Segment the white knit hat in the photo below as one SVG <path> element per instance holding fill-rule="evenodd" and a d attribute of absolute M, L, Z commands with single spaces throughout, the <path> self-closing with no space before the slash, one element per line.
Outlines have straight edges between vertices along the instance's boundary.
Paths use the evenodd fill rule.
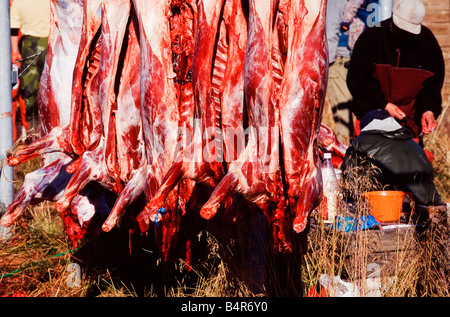
<path fill-rule="evenodd" d="M 421 1 L 417 0 L 397 0 L 392 10 L 393 16 L 393 21 L 396 26 L 408 32 L 415 34 L 419 34 L 421 30 L 421 24 L 424 18 L 425 14 L 425 7 Z"/>

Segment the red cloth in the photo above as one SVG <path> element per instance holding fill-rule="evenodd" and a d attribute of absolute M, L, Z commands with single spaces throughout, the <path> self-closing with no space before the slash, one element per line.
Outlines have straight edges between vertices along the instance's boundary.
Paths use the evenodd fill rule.
<path fill-rule="evenodd" d="M 422 69 L 399 67 L 394 67 L 390 65 L 376 64 L 374 71 L 374 77 L 377 78 L 380 83 L 382 91 L 387 101 L 399 107 L 407 116 L 400 123 L 402 126 L 410 128 L 414 134 L 413 138 L 417 138 L 421 127 L 418 127 L 414 119 L 415 115 L 415 102 L 418 95 L 422 89 L 424 81 L 434 75 L 432 72 Z"/>

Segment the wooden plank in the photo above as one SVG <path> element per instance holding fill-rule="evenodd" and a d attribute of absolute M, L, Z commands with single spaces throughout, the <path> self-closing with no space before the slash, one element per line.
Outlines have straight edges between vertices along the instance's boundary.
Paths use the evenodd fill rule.
<path fill-rule="evenodd" d="M 439 22 L 446 23 L 450 22 L 450 11 L 448 10 L 436 10 L 432 11 L 429 11 L 427 12 L 423 22 L 425 24 L 428 22 L 426 21 L 431 21 L 435 23 Z"/>
<path fill-rule="evenodd" d="M 444 105 L 446 103 L 450 95 L 450 0 L 422 0 L 426 8 L 426 13 L 423 24 L 431 29 L 435 35 L 442 49 L 446 67 L 446 75 L 442 92 Z"/>
<path fill-rule="evenodd" d="M 414 249 L 417 247 L 416 234 L 416 227 L 415 225 L 396 222 L 394 223 L 382 223 L 382 230 L 362 230 L 342 233 L 347 237 L 343 240 L 348 242 L 345 252 L 349 255 L 356 254 L 361 245 L 370 253 L 397 252 L 403 250 Z M 447 219 L 448 205 L 430 206 L 426 206 L 416 205 L 416 213 L 424 214 L 428 215 L 428 220 L 437 223 L 442 223 L 445 227 L 447 224 Z"/>
<path fill-rule="evenodd" d="M 450 25 L 449 23 L 440 23 L 430 22 L 432 23 L 423 24 L 427 27 L 432 31 L 434 35 L 444 35 L 448 36 L 449 35 Z"/>
<path fill-rule="evenodd" d="M 449 35 L 445 35 L 435 34 L 435 36 L 438 42 L 441 47 L 441 49 L 448 49 L 446 48 L 450 47 L 450 39 Z"/>
<path fill-rule="evenodd" d="M 415 230 L 415 226 L 405 224 L 380 230 L 372 230 L 358 231 L 350 233 L 346 233 L 349 235 L 348 241 L 349 241 L 346 253 L 349 255 L 357 254 L 359 249 L 361 246 L 361 241 L 364 241 L 366 249 L 370 253 L 395 252 L 403 250 L 412 249 L 416 248 L 416 242 L 414 238 Z"/>
<path fill-rule="evenodd" d="M 448 62 L 446 61 L 450 60 L 450 49 L 448 48 L 441 48 L 442 50 L 443 56 L 445 61 Z M 448 68 L 447 69 L 448 71 Z"/>
<path fill-rule="evenodd" d="M 350 244 L 351 248 L 345 249 L 346 261 L 346 269 L 349 274 L 360 278 L 365 278 L 364 266 L 370 263 L 377 263 L 380 267 L 382 276 L 396 276 L 400 263 L 403 269 L 408 268 L 410 264 L 417 260 L 417 249 L 420 249 L 416 239 L 416 226 L 402 226 L 389 228 L 385 226 L 383 230 L 370 230 L 348 233 L 356 239 L 367 239 L 363 242 L 353 241 L 354 245 Z M 432 230 L 431 237 L 437 238 L 439 233 L 439 239 L 450 240 L 448 233 L 450 212 L 450 203 L 437 206 L 424 206 L 416 205 L 416 212 L 420 213 L 426 212 L 428 216 L 428 223 L 427 230 Z M 427 240 L 426 243 L 434 243 L 435 240 Z"/>
<path fill-rule="evenodd" d="M 446 0 L 422 0 L 422 2 L 425 6 L 428 13 L 428 11 L 439 10 L 450 10 L 450 1 Z"/>

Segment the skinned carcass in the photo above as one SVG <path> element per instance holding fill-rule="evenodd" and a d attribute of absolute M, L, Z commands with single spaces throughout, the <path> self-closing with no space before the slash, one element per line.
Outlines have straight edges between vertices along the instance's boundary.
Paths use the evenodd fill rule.
<path fill-rule="evenodd" d="M 218 47 L 215 58 L 213 77 L 212 83 L 215 103 L 220 109 L 220 122 L 215 123 L 220 127 L 222 146 L 218 148 L 223 150 L 222 157 L 218 158 L 224 160 L 225 164 L 228 164 L 236 159 L 241 153 L 243 146 L 235 141 L 235 135 L 239 136 L 239 141 L 243 141 L 241 136 L 243 127 L 244 117 L 244 75 L 245 53 L 247 38 L 247 25 L 242 6 L 241 1 L 237 0 L 233 0 L 225 2 L 220 30 L 221 34 L 218 41 Z"/>
<path fill-rule="evenodd" d="M 284 179 L 287 186 L 286 194 L 289 200 L 289 207 L 295 215 L 293 226 L 295 232 L 302 232 L 306 227 L 309 213 L 320 203 L 322 192 L 322 181 L 318 149 L 317 138 L 321 122 L 327 79 L 328 61 L 325 30 L 325 22 L 326 0 L 293 0 L 290 4 L 288 31 L 288 50 L 280 96 L 280 119 L 281 141 L 283 152 Z"/>
<path fill-rule="evenodd" d="M 64 121 L 49 116 L 41 139 L 9 156 L 8 164 L 15 165 L 39 155 L 53 160 L 34 173 L 56 176 L 38 176 L 46 181 L 32 186 L 36 192 L 53 192 L 49 196 L 63 216 L 78 225 L 67 225 L 74 231 L 84 228 L 95 212 L 109 212 L 103 197 L 104 192 L 112 193 L 118 198 L 102 226 L 103 231 L 111 230 L 125 212 L 141 232 L 154 231 L 165 258 L 178 239 L 182 217 L 195 213 L 207 220 L 217 217 L 219 208 L 223 207 L 231 217 L 261 211 L 272 229 L 275 252 L 293 252 L 292 236 L 305 230 L 309 213 L 321 200 L 320 151 L 324 149 L 341 156 L 345 148 L 334 141 L 328 127 L 320 124 L 327 77 L 327 60 L 325 30 L 325 0 L 196 0 L 72 0 L 52 2 L 53 10 L 63 17 L 74 4 L 83 19 L 72 36 L 71 67 L 62 68 L 65 51 L 51 40 L 46 74 L 42 82 L 42 113 L 57 113 L 52 107 L 65 107 Z M 21 207 L 16 204 L 2 219 L 2 223 L 12 223 Z M 15 199 L 25 207 L 32 200 L 26 190 Z M 64 72 L 63 89 L 53 85 Z M 135 201 L 143 210 L 128 210 Z M 98 207 L 91 193 L 93 188 L 98 194 Z M 235 201 L 246 201 L 237 209 Z"/>
<path fill-rule="evenodd" d="M 116 114 L 117 130 L 117 163 L 119 164 L 120 180 L 129 180 L 120 193 L 110 214 L 103 227 L 103 231 L 110 231 L 115 223 L 117 216 L 125 209 L 125 205 L 132 203 L 143 191 L 143 186 L 145 183 L 146 159 L 145 144 L 143 136 L 143 127 L 141 115 L 141 89 L 140 72 L 136 72 L 135 69 L 140 67 L 141 52 L 138 43 L 138 36 L 137 32 L 139 27 L 134 17 L 130 24 L 127 49 L 124 60 L 121 81 L 117 98 L 117 110 Z M 113 224 L 108 226 L 109 221 Z"/>
<path fill-rule="evenodd" d="M 276 217 L 277 209 L 282 206 L 283 199 L 282 194 L 282 187 L 279 162 L 279 134 L 278 111 L 276 107 L 276 92 L 277 86 L 274 78 L 273 41 L 277 39 L 272 33 L 274 17 L 277 8 L 273 2 L 269 4 L 256 1 L 250 1 L 248 23 L 248 38 L 246 47 L 244 73 L 244 85 L 249 124 L 249 140 L 239 158 L 230 164 L 228 172 L 215 189 L 207 203 L 201 208 L 201 214 L 205 219 L 209 219 L 215 215 L 220 204 L 225 198 L 235 193 L 242 195 L 245 199 L 261 208 L 269 222 L 276 225 L 277 229 L 283 229 L 282 219 Z M 282 236 L 283 245 L 276 245 L 280 249 L 290 249 L 290 242 Z M 276 242 L 280 231 L 274 230 Z"/>
<path fill-rule="evenodd" d="M 70 178 L 66 171 L 66 167 L 74 161 L 70 148 L 64 133 L 67 129 L 61 128 L 69 125 L 72 84 L 72 79 L 82 36 L 83 12 L 86 8 L 85 2 L 78 0 L 50 1 L 51 15 L 51 26 L 46 64 L 42 75 L 39 92 L 40 133 L 43 137 L 30 145 L 8 156 L 7 161 L 9 165 L 14 166 L 39 155 L 43 157 L 43 167 L 31 173 L 26 175 L 23 185 L 1 220 L 2 225 L 7 226 L 11 225 L 24 209 L 31 204 L 36 204 L 45 200 L 56 201 L 64 190 Z M 75 242 L 83 236 L 83 222 L 88 221 L 95 212 L 108 213 L 109 209 L 102 193 L 96 186 L 91 186 L 74 198 L 71 204 L 65 212 L 61 213 L 68 235 Z"/>
<path fill-rule="evenodd" d="M 142 118 L 143 139 L 145 146 L 145 158 L 134 171 L 134 174 L 120 194 L 111 213 L 102 226 L 103 230 L 110 231 L 115 224 L 118 217 L 130 203 L 137 199 L 140 194 L 144 192 L 147 199 L 151 198 L 160 186 L 163 177 L 173 162 L 179 141 L 178 128 L 180 124 L 180 102 L 174 79 L 176 75 L 173 69 L 171 45 L 171 36 L 169 23 L 170 1 L 163 0 L 151 2 L 134 1 L 134 5 L 139 25 L 141 60 L 140 73 L 149 75 L 141 77 L 141 99 L 140 110 Z M 161 227 L 159 240 L 162 241 L 161 252 L 167 257 L 169 247 L 176 236 L 176 231 L 179 226 L 177 191 L 174 190 L 166 205 L 169 216 Z M 141 231 L 146 232 L 149 228 L 149 224 L 140 223 Z"/>
<path fill-rule="evenodd" d="M 119 194 L 123 187 L 121 182 L 117 164 L 116 122 L 117 103 L 116 98 L 115 83 L 122 45 L 128 24 L 130 10 L 131 6 L 129 0 L 109 0 L 102 2 L 102 20 L 101 31 L 102 37 L 100 47 L 100 63 L 98 77 L 98 98 L 103 132 L 97 144 L 89 150 L 85 150 L 71 167 L 74 171 L 70 181 L 62 197 L 56 202 L 55 207 L 61 212 L 67 209 L 74 197 L 91 181 L 95 181 L 108 190 Z"/>
<path fill-rule="evenodd" d="M 181 150 L 174 163 L 169 169 L 156 193 L 147 205 L 145 210 L 139 216 L 138 221 L 144 226 L 148 226 L 149 221 L 158 221 L 157 214 L 167 198 L 176 186 L 184 179 L 191 179 L 198 183 L 205 183 L 213 187 L 223 174 L 222 162 L 217 161 L 217 144 L 216 140 L 217 126 L 217 111 L 214 104 L 211 77 L 215 44 L 210 40 L 216 38 L 222 7 L 224 0 L 215 1 L 211 0 L 200 0 L 197 4 L 197 16 L 195 42 L 192 69 L 192 79 L 194 103 L 194 125 L 193 138 L 189 144 Z"/>
<path fill-rule="evenodd" d="M 328 152 L 332 154 L 332 163 L 335 168 L 340 168 L 346 153 L 348 146 L 342 143 L 338 140 L 336 135 L 332 129 L 323 123 L 322 123 L 319 130 L 318 137 L 319 152 L 322 157 L 324 152 Z"/>
<path fill-rule="evenodd" d="M 53 21 L 49 39 L 49 49 L 39 91 L 41 116 L 40 120 L 42 137 L 28 146 L 15 152 L 8 157 L 8 164 L 12 166 L 18 165 L 32 158 L 48 153 L 61 152 L 75 159 L 84 152 L 85 146 L 80 150 L 76 147 L 71 139 L 83 140 L 81 135 L 74 137 L 70 134 L 79 133 L 84 134 L 84 142 L 90 144 L 97 144 L 102 127 L 98 101 L 98 76 L 100 53 L 100 44 L 99 31 L 101 23 L 101 6 L 102 0 L 51 1 L 51 9 Z M 54 121 L 57 113 L 64 114 L 61 121 Z M 53 59 L 60 61 L 57 68 L 53 63 Z M 65 46 L 77 39 L 69 48 Z M 57 108 L 64 109 L 64 112 L 57 112 Z M 68 168 L 69 172 L 73 172 L 73 168 Z M 60 94 L 64 95 L 61 97 L 54 97 Z M 61 24 L 57 19 L 62 19 Z M 68 32 L 64 36 L 63 31 Z M 54 50 L 59 48 L 60 52 Z M 78 25 L 73 23 L 78 21 Z"/>

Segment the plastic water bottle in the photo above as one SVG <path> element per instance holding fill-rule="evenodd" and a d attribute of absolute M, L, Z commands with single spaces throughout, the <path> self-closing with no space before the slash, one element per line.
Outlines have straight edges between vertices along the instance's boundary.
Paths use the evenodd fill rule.
<path fill-rule="evenodd" d="M 319 209 L 321 215 L 325 223 L 334 223 L 335 218 L 337 214 L 339 206 L 339 202 L 340 192 L 338 180 L 336 176 L 334 168 L 331 161 L 331 153 L 324 153 L 324 159 L 322 167 L 323 193 L 323 197 Z"/>

